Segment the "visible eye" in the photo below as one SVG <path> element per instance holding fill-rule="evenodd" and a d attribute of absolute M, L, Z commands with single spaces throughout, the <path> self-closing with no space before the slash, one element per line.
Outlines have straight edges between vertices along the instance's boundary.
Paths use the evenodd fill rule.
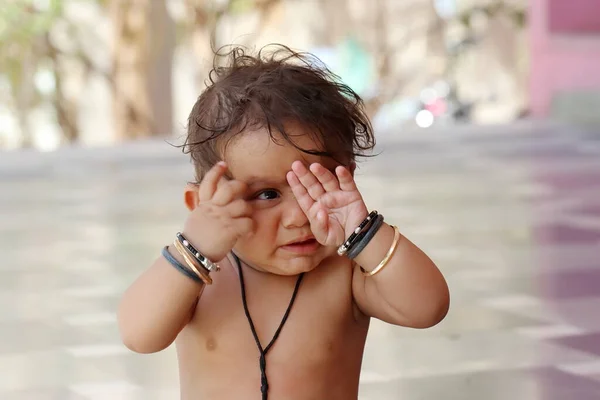
<path fill-rule="evenodd" d="M 273 200 L 278 198 L 279 197 L 279 193 L 278 192 L 274 190 L 268 189 L 269 190 L 264 190 L 258 193 L 255 197 L 256 199 L 261 200 Z"/>

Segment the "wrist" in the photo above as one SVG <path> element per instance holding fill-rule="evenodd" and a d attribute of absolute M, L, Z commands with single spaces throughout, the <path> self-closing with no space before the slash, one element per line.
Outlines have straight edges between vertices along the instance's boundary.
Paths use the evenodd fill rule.
<path fill-rule="evenodd" d="M 181 233 L 197 251 L 212 262 L 216 262 L 220 261 L 223 257 L 219 253 L 221 252 L 214 246 L 207 245 L 207 240 L 201 237 L 201 235 L 195 234 L 189 230 L 184 229 Z"/>
<path fill-rule="evenodd" d="M 359 253 L 354 260 L 355 262 L 369 272 L 378 265 L 385 256 L 394 240 L 395 231 L 393 227 L 387 223 L 383 223 L 381 227 L 370 242 L 365 246 L 364 250 Z"/>
<path fill-rule="evenodd" d="M 347 240 L 354 231 L 361 223 L 361 222 L 365 220 L 369 214 L 369 212 L 365 204 L 363 203 L 355 209 L 349 212 L 348 221 L 346 224 L 344 231 L 345 231 L 345 240 Z"/>
<path fill-rule="evenodd" d="M 178 248 L 177 254 L 182 261 L 178 260 L 170 250 L 170 246 L 165 246 L 161 253 L 168 263 L 184 275 L 191 279 L 196 283 L 202 285 L 207 284 L 211 284 L 212 281 L 208 275 L 199 271 L 196 267 L 191 265 L 190 263 L 182 253 L 180 253 Z M 174 247 L 177 247 L 177 242 L 174 242 Z"/>

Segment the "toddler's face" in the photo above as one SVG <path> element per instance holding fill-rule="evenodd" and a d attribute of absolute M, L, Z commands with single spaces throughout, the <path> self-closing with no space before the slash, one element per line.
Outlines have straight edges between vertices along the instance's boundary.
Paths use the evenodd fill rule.
<path fill-rule="evenodd" d="M 230 142 L 224 155 L 232 177 L 248 184 L 246 199 L 252 206 L 255 229 L 253 234 L 239 239 L 234 248 L 235 253 L 246 263 L 255 269 L 281 275 L 294 275 L 314 269 L 324 259 L 337 253 L 335 247 L 322 247 L 312 236 L 309 222 L 296 200 L 286 179 L 286 175 L 291 169 L 292 162 L 300 159 L 307 165 L 317 162 L 332 170 L 339 164 L 331 159 L 304 153 L 277 136 L 277 143 L 273 142 L 266 130 L 259 130 L 254 132 L 243 133 Z M 307 135 L 303 134 L 302 127 L 292 125 L 286 128 L 293 137 L 296 144 L 303 149 L 319 149 L 318 145 Z"/>

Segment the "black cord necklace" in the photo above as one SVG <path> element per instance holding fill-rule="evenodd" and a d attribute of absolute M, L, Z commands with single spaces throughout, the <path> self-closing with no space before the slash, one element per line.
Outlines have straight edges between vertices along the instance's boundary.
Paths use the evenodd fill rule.
<path fill-rule="evenodd" d="M 260 354 L 259 363 L 261 375 L 261 388 L 262 400 L 267 400 L 268 396 L 268 381 L 266 373 L 266 355 L 278 337 L 288 317 L 294 302 L 301 282 L 304 275 L 302 272 L 298 277 L 291 299 L 283 317 L 273 337 L 267 346 L 263 348 L 258 337 L 254 324 L 249 312 L 246 297 L 244 279 L 240 260 L 234 253 L 233 255 L 238 268 L 240 280 L 242 300 L 245 314 Z"/>

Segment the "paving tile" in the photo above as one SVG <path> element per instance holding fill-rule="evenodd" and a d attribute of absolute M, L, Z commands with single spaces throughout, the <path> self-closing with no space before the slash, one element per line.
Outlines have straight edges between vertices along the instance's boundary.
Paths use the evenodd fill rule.
<path fill-rule="evenodd" d="M 373 321 L 367 343 L 360 389 L 360 400 L 410 399 L 503 400 L 526 399 L 551 400 L 588 400 L 600 398 L 600 201 L 600 163 L 597 133 L 557 126 L 529 124 L 511 128 L 467 127 L 382 137 L 378 146 L 383 154 L 358 165 L 357 180 L 368 204 L 402 225 L 403 232 L 430 254 L 447 277 L 452 293 L 452 308 L 446 320 L 429 330 L 410 330 Z M 179 190 L 192 175 L 188 160 L 162 141 L 134 143 L 107 149 L 64 149 L 54 153 L 7 153 L 0 156 L 0 255 L 0 372 L 0 399 L 12 400 L 177 399 L 177 363 L 173 347 L 152 356 L 133 355 L 120 345 L 115 314 L 120 294 L 170 237 L 186 216 Z"/>

